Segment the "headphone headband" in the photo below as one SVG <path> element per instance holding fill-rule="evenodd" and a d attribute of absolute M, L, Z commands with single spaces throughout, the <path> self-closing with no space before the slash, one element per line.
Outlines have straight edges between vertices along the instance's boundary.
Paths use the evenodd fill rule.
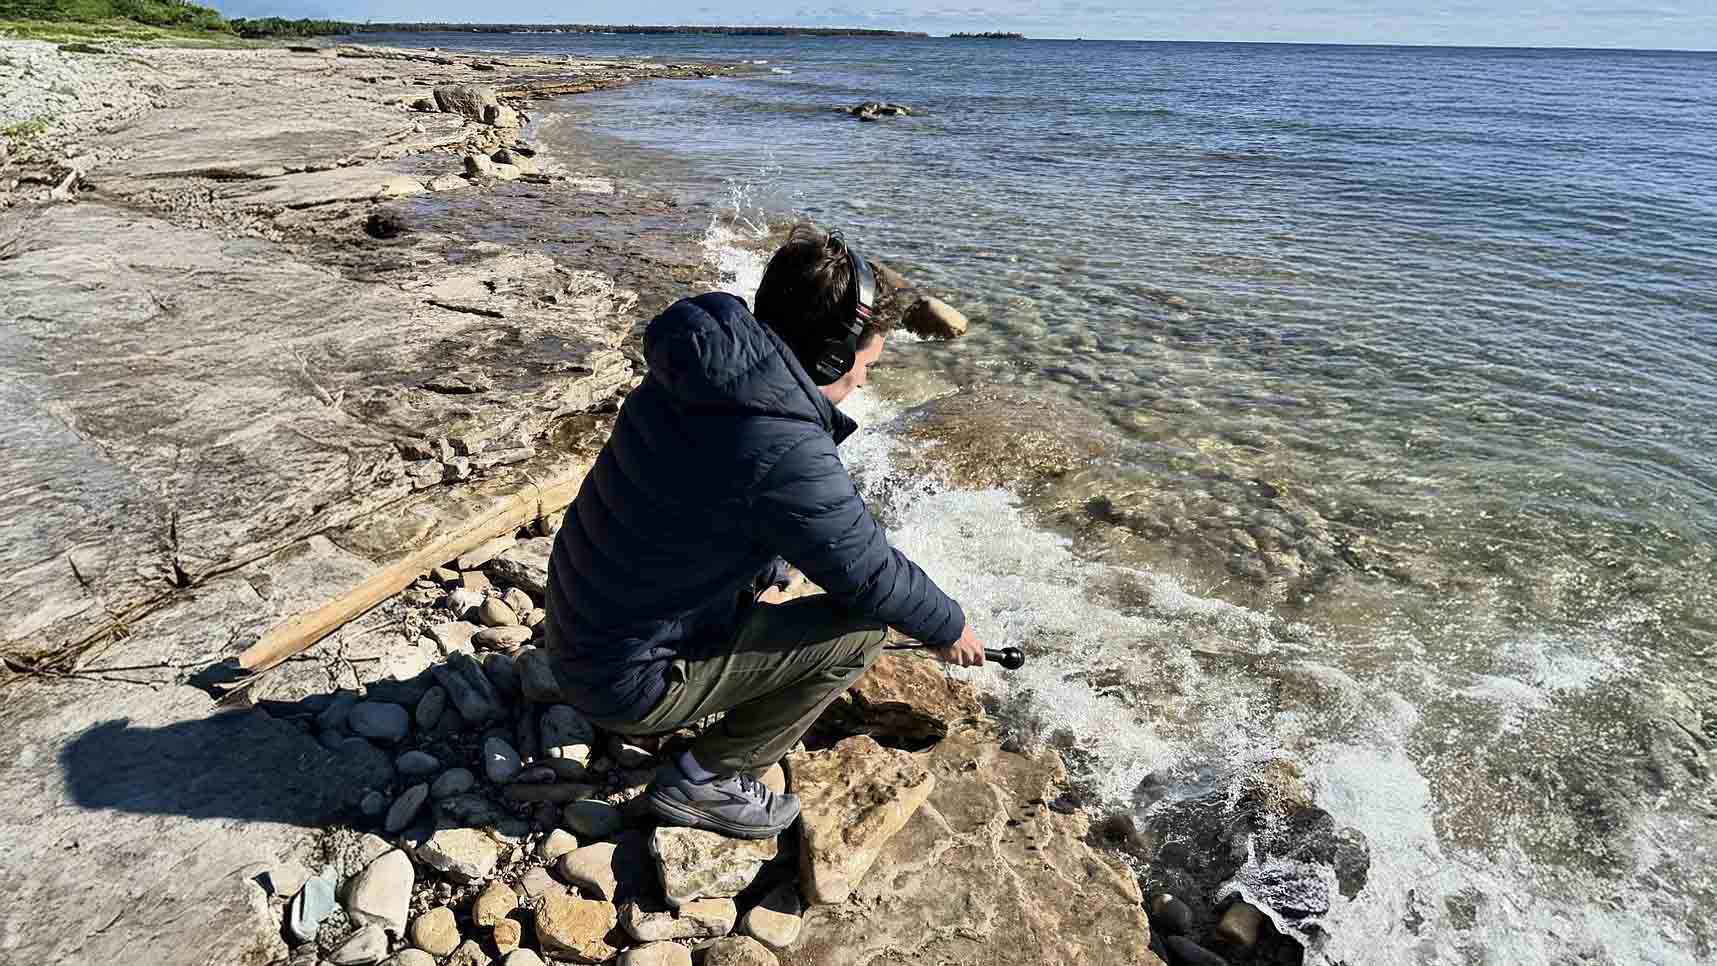
<path fill-rule="evenodd" d="M 851 277 L 851 286 L 855 303 L 853 316 L 848 320 L 844 337 L 828 339 L 814 364 L 810 367 L 813 380 L 817 385 L 827 385 L 837 381 L 852 370 L 865 327 L 871 322 L 877 295 L 877 283 L 875 275 L 868 263 L 854 248 L 847 245 L 846 249 Z M 839 231 L 830 233 L 832 237 L 844 239 Z"/>

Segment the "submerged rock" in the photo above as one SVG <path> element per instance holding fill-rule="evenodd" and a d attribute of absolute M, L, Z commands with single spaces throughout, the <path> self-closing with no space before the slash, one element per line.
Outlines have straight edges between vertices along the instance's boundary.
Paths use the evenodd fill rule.
<path fill-rule="evenodd" d="M 965 335 L 969 327 L 969 321 L 965 315 L 939 299 L 932 297 L 924 297 L 912 305 L 905 313 L 902 324 L 907 330 L 923 338 L 941 340 L 953 339 Z"/>

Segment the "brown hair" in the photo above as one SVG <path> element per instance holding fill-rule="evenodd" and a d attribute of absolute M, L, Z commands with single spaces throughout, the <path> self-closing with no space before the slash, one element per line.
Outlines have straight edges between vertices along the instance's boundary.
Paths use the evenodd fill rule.
<path fill-rule="evenodd" d="M 854 314 L 856 298 L 846 246 L 840 235 L 826 232 L 809 223 L 800 223 L 791 230 L 785 243 L 772 256 L 754 298 L 754 315 L 772 328 L 807 367 L 814 363 L 827 340 L 842 338 Z M 861 333 L 858 345 L 862 347 L 873 337 L 886 335 L 892 328 L 892 321 L 875 312 Z"/>

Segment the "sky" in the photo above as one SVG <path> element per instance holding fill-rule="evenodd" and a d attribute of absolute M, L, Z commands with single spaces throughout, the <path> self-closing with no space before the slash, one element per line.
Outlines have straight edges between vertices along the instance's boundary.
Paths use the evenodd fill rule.
<path fill-rule="evenodd" d="M 721 5 L 704 0 L 603 0 L 574 4 L 529 0 L 490 0 L 478 6 L 462 0 L 215 0 L 213 5 L 229 16 L 319 17 L 355 21 L 474 21 L 512 23 L 608 23 L 843 26 L 915 30 L 938 34 L 967 30 L 1007 30 L 1044 38 L 1126 39 L 1529 46 L 1556 46 L 1717 49 L 1717 0 L 1293 0 L 1207 0 L 1192 4 L 1114 0 L 963 0 L 897 0 L 859 0 L 843 5 L 807 0 L 761 0 Z"/>

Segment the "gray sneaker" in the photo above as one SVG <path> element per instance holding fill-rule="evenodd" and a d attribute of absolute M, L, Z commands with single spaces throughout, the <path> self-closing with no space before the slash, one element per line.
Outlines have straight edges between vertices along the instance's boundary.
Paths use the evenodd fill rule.
<path fill-rule="evenodd" d="M 744 774 L 716 778 L 704 783 L 692 782 L 672 760 L 660 767 L 645 793 L 648 809 L 664 824 L 697 828 L 740 839 L 769 839 L 786 830 L 801 814 L 798 796 L 789 793 L 777 795 L 751 776 Z"/>

